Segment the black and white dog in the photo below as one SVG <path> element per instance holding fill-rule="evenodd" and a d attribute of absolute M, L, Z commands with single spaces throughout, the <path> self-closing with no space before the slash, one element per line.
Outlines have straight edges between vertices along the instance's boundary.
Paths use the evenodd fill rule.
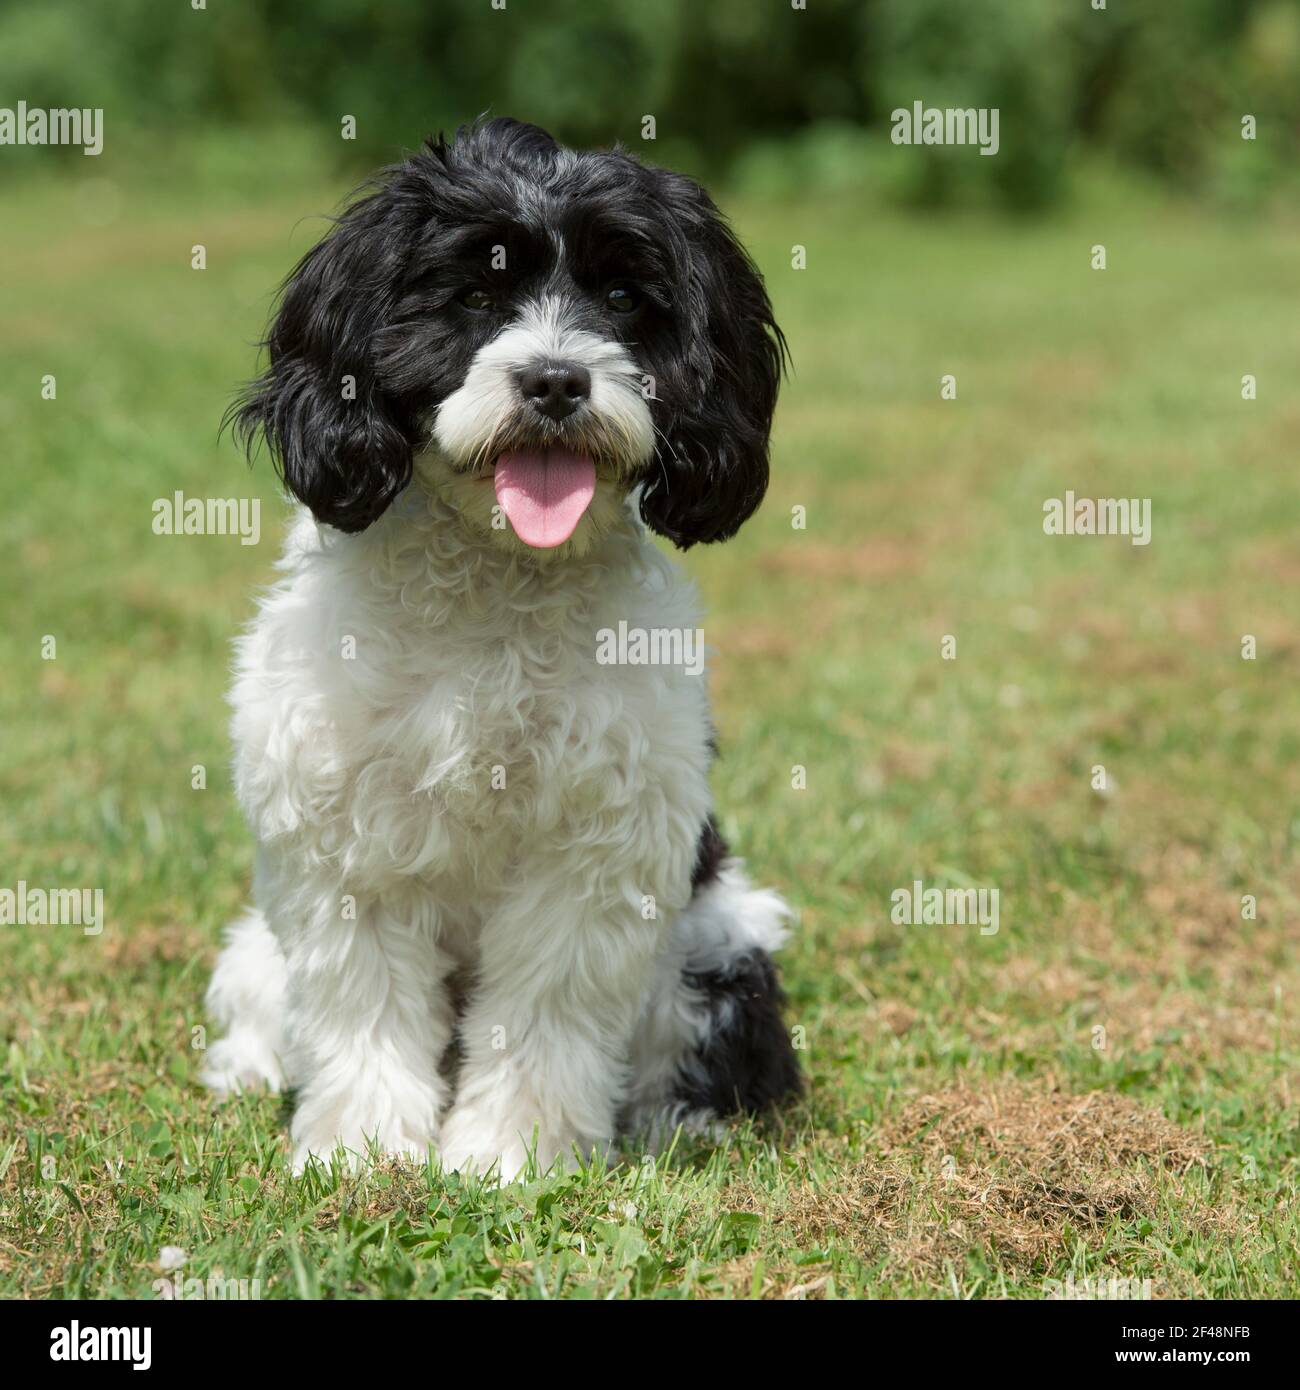
<path fill-rule="evenodd" d="M 598 661 L 601 631 L 697 631 L 695 593 L 646 536 L 645 525 L 681 546 L 729 538 L 761 502 L 784 346 L 758 273 L 704 191 L 694 181 L 615 152 L 575 153 L 531 125 L 496 118 L 464 129 L 387 171 L 291 273 L 269 334 L 269 366 L 231 411 L 245 444 L 265 436 L 300 509 L 273 587 L 238 647 L 233 702 L 237 793 L 258 840 L 254 910 L 231 928 L 207 997 L 227 1035 L 212 1047 L 204 1079 L 215 1089 L 295 1086 L 294 1162 L 368 1146 L 515 1177 L 533 1147 L 542 1166 L 615 1139 L 765 1106 L 800 1085 L 772 961 L 790 914 L 775 893 L 752 888 L 722 842 L 710 813 L 711 722 L 702 677 L 679 665 Z"/>

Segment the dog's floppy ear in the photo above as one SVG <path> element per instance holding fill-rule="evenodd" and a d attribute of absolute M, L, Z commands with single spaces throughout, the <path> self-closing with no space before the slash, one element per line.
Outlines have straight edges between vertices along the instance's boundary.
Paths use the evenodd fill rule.
<path fill-rule="evenodd" d="M 399 282 L 401 240 L 391 222 L 390 202 L 382 189 L 349 207 L 326 237 L 303 257 L 282 288 L 278 310 L 264 344 L 269 351 L 268 367 L 231 406 L 226 418 L 251 458 L 259 435 L 266 437 L 285 486 L 321 520 L 343 531 L 358 532 L 377 519 L 411 478 L 417 429 L 399 400 L 383 390 L 375 375 L 374 344 L 392 306 L 393 286 Z"/>
<path fill-rule="evenodd" d="M 785 342 L 775 322 L 761 276 L 705 190 L 688 177 L 666 171 L 655 171 L 655 194 L 675 224 L 680 274 L 678 311 L 683 325 L 683 353 L 675 371 L 659 387 L 662 436 L 659 449 L 647 470 L 640 502 L 641 515 L 649 527 L 681 547 L 730 538 L 760 504 L 768 483 L 768 438 L 785 356 Z"/>

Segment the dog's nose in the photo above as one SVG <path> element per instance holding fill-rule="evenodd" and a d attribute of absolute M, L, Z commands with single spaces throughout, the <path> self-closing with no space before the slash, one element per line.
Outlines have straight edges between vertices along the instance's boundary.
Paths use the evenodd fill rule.
<path fill-rule="evenodd" d="M 519 388 L 525 399 L 530 401 L 535 409 L 552 420 L 559 421 L 573 413 L 590 394 L 591 386 L 590 372 L 582 366 L 568 362 L 551 362 L 536 365 L 525 370 L 519 375 Z"/>

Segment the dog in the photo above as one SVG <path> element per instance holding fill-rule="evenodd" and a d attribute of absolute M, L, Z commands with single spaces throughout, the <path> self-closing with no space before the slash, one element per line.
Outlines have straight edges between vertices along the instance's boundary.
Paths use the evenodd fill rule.
<path fill-rule="evenodd" d="M 773 960 L 792 915 L 777 893 L 752 887 L 713 819 L 708 777 L 715 741 L 702 676 L 677 664 L 596 659 L 602 631 L 697 632 L 697 597 L 647 531 L 685 547 L 732 537 L 767 489 L 769 432 L 786 353 L 761 277 L 706 192 L 687 176 L 642 164 L 623 150 L 576 152 L 533 125 L 494 117 L 437 137 L 367 186 L 287 278 L 267 338 L 268 364 L 227 413 L 251 460 L 264 439 L 298 508 L 274 584 L 237 648 L 232 700 L 236 791 L 256 840 L 254 910 L 230 927 L 206 1000 L 226 1034 L 210 1048 L 203 1078 L 217 1092 L 293 1087 L 292 1165 L 380 1151 L 512 1180 L 528 1166 L 579 1161 L 627 1136 L 707 1129 L 733 1113 L 762 1110 L 801 1088 Z"/>

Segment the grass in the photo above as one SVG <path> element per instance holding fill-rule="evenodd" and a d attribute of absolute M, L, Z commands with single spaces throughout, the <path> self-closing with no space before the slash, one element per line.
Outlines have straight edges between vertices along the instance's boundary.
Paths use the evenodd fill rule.
<path fill-rule="evenodd" d="M 0 566 L 7 616 L 0 638 L 0 883 L 103 887 L 106 929 L 4 926 L 3 1076 L 0 1080 L 0 1295 L 150 1297 L 164 1246 L 183 1249 L 187 1279 L 249 1279 L 268 1297 L 1038 1297 L 1067 1277 L 1150 1279 L 1155 1297 L 1297 1295 L 1298 809 L 1295 306 L 1297 219 L 1238 223 L 1103 190 L 1046 224 L 907 218 L 860 200 L 735 206 L 736 222 L 764 267 L 797 364 L 780 409 L 770 498 L 736 543 L 685 559 L 705 592 L 722 757 L 714 779 L 725 829 L 757 871 L 801 907 L 802 927 L 783 964 L 809 1084 L 807 1101 L 763 1126 L 739 1125 L 719 1147 L 681 1142 L 670 1155 L 495 1189 L 403 1166 L 291 1180 L 284 1167 L 284 1108 L 274 1097 L 215 1104 L 197 1087 L 203 992 L 219 933 L 247 893 L 252 849 L 231 795 L 223 698 L 230 642 L 270 572 L 281 505 L 266 465 L 249 474 L 215 427 L 234 383 L 249 374 L 272 288 L 342 191 L 310 171 L 248 185 L 44 184 L 7 200 L 0 303 L 0 422 L 7 444 Z M 152 535 L 152 501 L 174 492 L 263 497 L 263 544 Z M 1153 542 L 1044 536 L 1042 502 L 1065 493 L 1152 498 Z M 1000 890 L 1000 931 L 891 923 L 890 892 L 915 880 Z M 1107 244 L 1109 270 L 1088 268 L 1095 242 Z M 1242 374 L 1258 376 L 1259 399 L 1241 400 Z M 957 376 L 957 400 L 940 400 L 942 374 Z"/>

